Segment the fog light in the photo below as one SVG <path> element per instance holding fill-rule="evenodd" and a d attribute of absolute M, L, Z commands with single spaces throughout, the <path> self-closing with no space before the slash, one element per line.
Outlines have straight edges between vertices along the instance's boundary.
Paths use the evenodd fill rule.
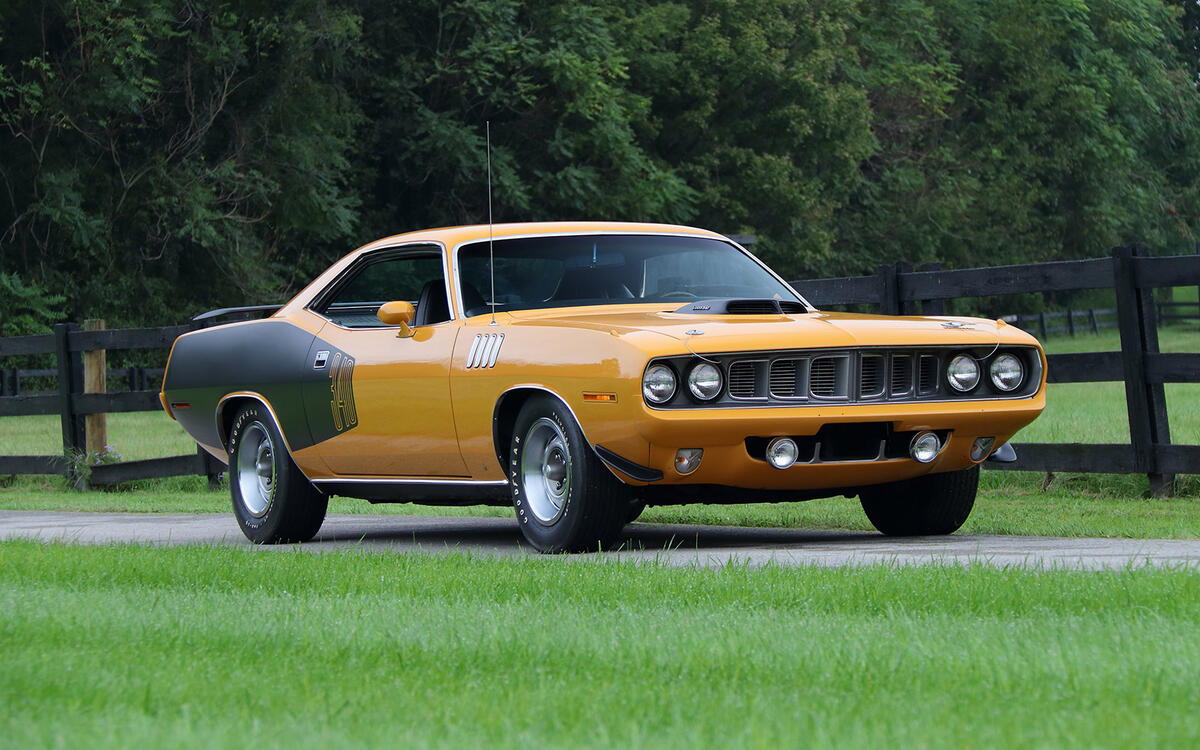
<path fill-rule="evenodd" d="M 910 454 L 914 460 L 923 463 L 927 463 L 935 459 L 942 447 L 941 442 L 937 435 L 931 432 L 921 432 L 914 437 L 910 444 Z"/>
<path fill-rule="evenodd" d="M 784 437 L 778 437 L 769 442 L 766 449 L 766 457 L 768 462 L 777 469 L 786 469 L 795 463 L 799 454 L 797 445 L 794 440 Z"/>
<path fill-rule="evenodd" d="M 995 441 L 995 437 L 980 437 L 975 440 L 972 446 L 970 454 L 971 460 L 978 462 L 984 460 L 990 453 Z"/>
<path fill-rule="evenodd" d="M 678 473 L 684 475 L 692 473 L 699 465 L 703 454 L 703 450 L 698 448 L 691 449 L 679 449 L 676 454 L 674 461 L 675 468 Z"/>

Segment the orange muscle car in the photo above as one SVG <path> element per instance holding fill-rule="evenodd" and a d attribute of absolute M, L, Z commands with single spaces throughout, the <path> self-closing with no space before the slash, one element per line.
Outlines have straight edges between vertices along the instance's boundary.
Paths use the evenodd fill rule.
<path fill-rule="evenodd" d="M 981 461 L 1014 458 L 1008 438 L 1039 415 L 1045 404 L 1045 356 L 1033 337 L 1002 322 L 971 318 L 898 317 L 820 312 L 744 248 L 713 232 L 679 226 L 615 223 L 540 223 L 435 229 L 381 239 L 343 257 L 269 318 L 211 326 L 182 336 L 174 344 L 161 393 L 164 407 L 206 450 L 229 464 L 233 511 L 247 538 L 262 543 L 310 539 L 322 524 L 330 495 L 433 504 L 512 503 L 523 534 L 540 551 L 567 551 L 610 546 L 647 504 L 797 500 L 836 495 L 857 496 L 872 523 L 886 535 L 945 534 L 959 529 L 973 507 Z"/>

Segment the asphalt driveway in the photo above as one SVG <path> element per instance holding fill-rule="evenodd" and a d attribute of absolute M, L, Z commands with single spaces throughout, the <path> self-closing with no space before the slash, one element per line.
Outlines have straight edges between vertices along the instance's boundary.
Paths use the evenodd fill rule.
<path fill-rule="evenodd" d="M 946 537 L 887 538 L 876 533 L 635 523 L 626 529 L 625 547 L 617 551 L 571 556 L 575 559 L 652 561 L 673 566 L 719 566 L 731 563 L 842 566 L 884 562 L 903 565 L 938 563 L 1097 569 L 1161 565 L 1195 567 L 1200 564 L 1200 541 L 954 535 Z M 306 544 L 259 548 L 279 551 L 319 552 L 354 548 L 375 552 L 463 552 L 486 557 L 507 557 L 537 554 L 523 542 L 515 520 L 499 518 L 460 518 L 421 516 L 330 514 L 317 538 Z M 0 511 L 0 539 L 32 539 L 84 544 L 129 543 L 161 545 L 214 544 L 252 547 L 229 514 L 169 514 Z"/>

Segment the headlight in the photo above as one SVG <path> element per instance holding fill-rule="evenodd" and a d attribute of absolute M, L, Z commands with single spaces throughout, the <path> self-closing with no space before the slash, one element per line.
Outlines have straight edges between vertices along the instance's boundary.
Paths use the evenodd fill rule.
<path fill-rule="evenodd" d="M 644 396 L 647 401 L 654 404 L 663 404 L 670 400 L 676 391 L 676 376 L 671 368 L 662 364 L 655 364 L 647 369 L 643 377 L 642 387 Z"/>
<path fill-rule="evenodd" d="M 991 381 L 998 390 L 1006 392 L 1014 391 L 1021 386 L 1024 380 L 1024 368 L 1019 358 L 1011 354 L 1002 354 L 994 359 L 990 367 L 990 373 Z"/>
<path fill-rule="evenodd" d="M 961 354 L 954 357 L 950 362 L 946 373 L 949 384 L 956 390 L 964 393 L 970 391 L 978 384 L 980 376 L 980 368 L 973 358 L 965 354 Z"/>
<path fill-rule="evenodd" d="M 688 375 L 688 384 L 690 392 L 697 398 L 704 401 L 712 400 L 719 395 L 722 385 L 722 378 L 720 370 L 714 365 L 707 363 L 701 363 L 692 368 Z"/>

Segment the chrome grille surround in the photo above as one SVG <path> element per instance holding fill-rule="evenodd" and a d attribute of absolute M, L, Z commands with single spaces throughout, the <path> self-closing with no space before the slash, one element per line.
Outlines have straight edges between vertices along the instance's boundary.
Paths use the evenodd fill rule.
<path fill-rule="evenodd" d="M 668 404 L 648 406 L 657 409 L 769 406 L 818 406 L 824 404 L 888 403 L 938 401 L 1019 399 L 1033 396 L 1041 385 L 1042 359 L 1035 348 L 1017 346 L 1001 347 L 968 346 L 964 347 L 868 347 L 848 349 L 790 350 L 705 354 L 703 360 L 717 364 L 722 370 L 727 384 L 720 396 L 710 402 L 700 403 L 679 392 Z M 1026 367 L 1026 381 L 1014 392 L 1004 394 L 982 386 L 967 394 L 954 393 L 945 383 L 945 367 L 952 357 L 963 353 L 979 358 L 984 371 L 991 358 L 1007 353 L 1017 356 Z M 682 355 L 655 359 L 649 364 L 664 363 L 672 367 L 682 382 L 690 368 L 702 360 L 697 357 Z"/>

